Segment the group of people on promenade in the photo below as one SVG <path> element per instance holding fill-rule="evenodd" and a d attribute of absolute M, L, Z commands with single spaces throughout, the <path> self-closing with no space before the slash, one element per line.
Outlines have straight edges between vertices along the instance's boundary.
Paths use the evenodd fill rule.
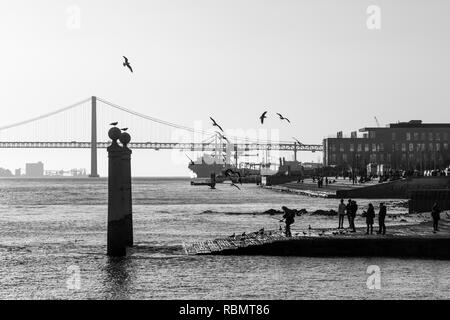
<path fill-rule="evenodd" d="M 339 222 L 338 229 L 344 229 L 344 224 L 345 216 L 347 216 L 349 225 L 351 232 L 356 232 L 355 224 L 355 220 L 358 208 L 356 201 L 349 199 L 346 205 L 343 200 L 342 198 L 338 207 L 338 212 Z M 375 209 L 371 202 L 369 203 L 367 212 L 365 213 L 367 228 L 366 234 L 373 234 L 373 227 L 375 216 Z M 387 209 L 384 203 L 380 203 L 378 218 L 379 228 L 377 234 L 381 234 L 385 235 L 386 231 L 385 220 L 387 212 Z"/>
<path fill-rule="evenodd" d="M 344 203 L 344 199 L 341 199 L 340 203 L 338 207 L 338 212 L 339 222 L 338 229 L 344 229 L 344 220 L 346 215 L 347 215 L 351 232 L 356 232 L 355 226 L 354 222 L 358 208 L 356 201 L 349 199 L 347 204 Z M 373 234 L 373 228 L 374 222 L 376 215 L 374 206 L 369 202 L 368 209 L 365 213 L 366 222 L 367 228 L 366 234 Z M 386 230 L 385 220 L 387 213 L 387 208 L 384 203 L 380 203 L 378 217 L 378 221 L 379 229 L 377 233 L 378 234 L 386 235 Z M 431 213 L 432 218 L 433 222 L 433 231 L 434 233 L 439 231 L 438 225 L 440 218 L 440 213 L 441 211 L 438 204 L 434 203 Z"/>
<path fill-rule="evenodd" d="M 333 179 L 330 178 L 321 176 L 315 177 L 317 176 L 313 176 L 312 178 L 312 182 L 315 183 L 316 183 L 317 180 L 317 187 L 319 188 L 323 188 L 325 182 L 325 186 L 328 186 L 329 184 L 336 183 L 336 179 L 331 180 Z"/>
<path fill-rule="evenodd" d="M 358 208 L 356 201 L 349 199 L 346 205 L 343 198 L 341 199 L 338 208 L 338 212 L 339 222 L 338 229 L 344 229 L 344 224 L 345 216 L 347 216 L 349 225 L 351 232 L 356 232 L 355 223 L 355 219 L 357 214 Z M 284 206 L 282 208 L 284 214 L 280 222 L 285 221 L 286 226 L 285 229 L 285 233 L 287 237 L 292 237 L 290 226 L 295 222 L 294 218 L 297 212 Z M 385 221 L 387 213 L 387 207 L 382 201 L 379 206 L 378 219 L 378 224 L 379 228 L 377 234 L 386 235 L 386 228 Z M 367 226 L 366 234 L 373 234 L 373 229 L 374 221 L 376 216 L 375 212 L 375 208 L 372 203 L 369 203 L 367 211 L 364 212 Z M 433 232 L 439 231 L 438 226 L 441 211 L 437 203 L 434 203 L 431 214 L 433 221 Z"/>

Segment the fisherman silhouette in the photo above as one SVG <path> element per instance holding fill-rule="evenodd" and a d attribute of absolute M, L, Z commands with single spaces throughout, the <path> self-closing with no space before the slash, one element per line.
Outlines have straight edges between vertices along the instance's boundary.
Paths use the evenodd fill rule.
<path fill-rule="evenodd" d="M 286 237 L 290 237 L 292 236 L 291 234 L 290 225 L 294 223 L 295 221 L 294 219 L 295 215 L 295 211 L 283 206 L 282 209 L 284 212 L 283 219 L 279 221 L 281 221 L 285 220 L 286 228 L 285 226 L 285 231 Z"/>
<path fill-rule="evenodd" d="M 434 233 L 438 231 L 439 231 L 438 226 L 440 218 L 440 213 L 441 211 L 438 205 L 439 204 L 435 202 L 432 208 L 432 213 L 431 213 L 433 221 L 433 231 Z"/>

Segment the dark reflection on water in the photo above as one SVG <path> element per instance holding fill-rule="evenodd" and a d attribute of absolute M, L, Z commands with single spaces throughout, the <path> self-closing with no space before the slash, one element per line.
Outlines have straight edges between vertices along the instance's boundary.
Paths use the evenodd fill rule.
<path fill-rule="evenodd" d="M 133 260 L 129 258 L 114 258 L 108 257 L 104 266 L 101 271 L 103 276 L 102 283 L 104 288 L 103 290 L 106 299 L 129 299 L 130 289 L 133 285 L 133 281 L 135 277 L 134 274 Z"/>

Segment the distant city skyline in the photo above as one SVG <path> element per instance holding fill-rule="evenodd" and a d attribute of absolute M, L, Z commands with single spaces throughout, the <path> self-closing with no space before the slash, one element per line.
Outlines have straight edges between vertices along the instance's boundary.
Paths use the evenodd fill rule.
<path fill-rule="evenodd" d="M 320 144 L 323 138 L 339 131 L 350 132 L 366 126 L 375 126 L 374 115 L 383 124 L 420 118 L 425 122 L 450 122 L 447 110 L 450 102 L 450 45 L 446 39 L 450 24 L 447 14 L 450 4 L 445 1 L 433 1 L 433 5 L 420 1 L 315 1 L 180 1 L 77 1 L 73 2 L 49 0 L 37 2 L 8 1 L 0 14 L 0 31 L 5 49 L 2 54 L 5 64 L 0 75 L 0 96 L 4 110 L 0 126 L 9 124 L 48 112 L 91 95 L 98 95 L 142 113 L 186 126 L 192 126 L 197 121 L 209 126 L 209 116 L 213 116 L 227 128 L 258 129 L 258 117 L 266 109 L 282 114 L 291 120 L 292 125 L 280 127 L 279 121 L 268 122 L 267 128 L 280 129 L 280 139 L 297 138 L 303 142 Z M 1 149 L 0 167 L 14 170 L 20 163 L 43 161 L 50 167 L 89 167 L 90 158 L 88 150 L 21 150 Z M 133 150 L 133 175 L 138 176 L 187 176 L 189 172 L 186 163 L 173 163 L 170 151 L 151 151 Z M 380 8 L 381 25 L 380 29 L 369 29 L 367 8 L 374 4 Z M 106 151 L 99 149 L 99 174 L 106 177 Z M 321 155 L 302 152 L 300 160 L 317 162 Z M 133 73 L 123 67 L 123 55 L 129 57 Z"/>

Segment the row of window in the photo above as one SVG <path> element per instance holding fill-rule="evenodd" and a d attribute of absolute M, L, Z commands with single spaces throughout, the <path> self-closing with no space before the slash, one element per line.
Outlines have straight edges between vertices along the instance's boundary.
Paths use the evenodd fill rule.
<path fill-rule="evenodd" d="M 392 152 L 399 151 L 419 152 L 432 151 L 430 152 L 445 150 L 446 152 L 449 148 L 448 141 L 443 143 L 407 143 L 392 143 Z M 351 143 L 348 147 L 348 151 L 353 152 L 385 152 L 384 143 L 375 143 L 369 144 L 370 143 L 361 144 L 363 143 L 355 144 Z M 346 152 L 345 146 L 342 142 L 339 146 L 339 152 Z M 332 152 L 336 152 L 336 144 L 331 144 L 330 148 Z"/>
<path fill-rule="evenodd" d="M 427 140 L 432 141 L 440 141 L 441 139 L 445 141 L 448 140 L 448 132 L 414 132 L 410 132 L 402 133 L 392 132 L 392 140 L 394 141 L 398 139 L 398 140 L 402 140 L 404 139 L 408 141 L 419 141 L 419 140 L 423 141 Z M 374 131 L 369 131 L 369 138 L 371 139 L 375 139 L 376 137 L 376 132 Z"/>
<path fill-rule="evenodd" d="M 411 133 L 412 132 L 406 132 L 405 140 L 409 141 L 413 140 L 416 141 L 420 141 L 418 140 L 425 141 L 428 139 L 430 141 L 436 140 L 434 141 L 439 141 L 442 139 L 441 138 L 445 141 L 449 140 L 448 139 L 448 132 L 444 132 L 442 133 L 438 132 L 432 133 L 434 132 L 421 132 L 419 135 L 419 132 L 415 132 Z M 392 140 L 397 140 L 396 134 L 394 131 L 392 134 Z"/>
<path fill-rule="evenodd" d="M 401 161 L 406 161 L 407 159 L 412 162 L 417 162 L 438 161 L 442 162 L 444 158 L 441 154 L 436 155 L 432 155 L 424 154 L 418 157 L 411 153 L 407 154 L 403 152 L 398 158 L 390 154 L 375 154 L 371 153 L 368 158 L 369 162 L 374 163 L 391 163 L 393 159 L 396 161 L 400 160 Z M 351 155 L 346 153 L 341 154 L 342 158 L 342 163 L 353 163 L 356 165 L 360 165 L 359 161 L 364 161 L 364 157 L 359 157 L 355 158 Z M 337 154 L 333 153 L 330 158 L 331 162 L 330 164 L 337 164 Z"/>

